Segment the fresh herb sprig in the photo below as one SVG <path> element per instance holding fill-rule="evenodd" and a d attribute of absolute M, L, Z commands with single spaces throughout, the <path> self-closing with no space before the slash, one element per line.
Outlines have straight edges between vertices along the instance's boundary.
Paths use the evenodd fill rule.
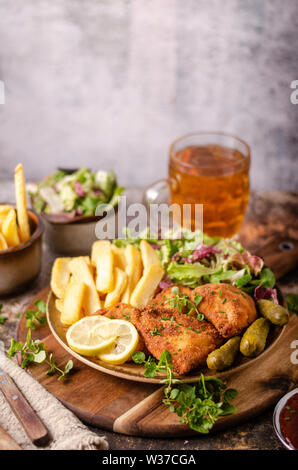
<path fill-rule="evenodd" d="M 8 352 L 9 359 L 10 358 L 14 357 L 17 353 L 21 353 L 22 362 L 21 367 L 24 368 L 34 363 L 47 363 L 50 367 L 46 372 L 47 375 L 51 375 L 55 373 L 59 373 L 58 381 L 66 376 L 70 371 L 73 367 L 73 361 L 69 360 L 63 369 L 59 368 L 53 358 L 52 353 L 48 354 L 44 344 L 39 340 L 32 340 L 31 335 L 31 330 L 29 329 L 27 333 L 26 341 L 24 344 L 20 340 L 19 342 L 12 338 L 11 342 L 11 346 Z"/>
<path fill-rule="evenodd" d="M 186 307 L 188 311 L 187 310 L 187 315 L 191 315 L 192 313 L 196 313 L 198 317 L 199 321 L 204 319 L 204 315 L 199 312 L 198 307 L 198 306 L 202 299 L 202 296 L 198 295 L 197 294 L 194 298 L 194 303 L 190 300 L 189 296 L 180 292 L 179 287 L 175 286 L 171 289 L 174 296 L 174 297 L 167 300 L 167 302 L 172 308 L 176 308 L 182 313 L 183 308 Z"/>
<path fill-rule="evenodd" d="M 217 419 L 221 416 L 235 413 L 236 409 L 230 402 L 237 396 L 238 392 L 233 389 L 228 389 L 222 381 L 215 377 L 205 377 L 202 373 L 199 380 L 194 384 L 186 384 L 175 378 L 174 377 L 170 351 L 164 350 L 158 363 L 150 356 L 146 359 L 144 352 L 135 352 L 132 356 L 133 361 L 138 364 L 143 364 L 145 368 L 144 376 L 149 377 L 155 377 L 158 372 L 165 372 L 167 375 L 166 379 L 160 380 L 167 385 L 164 390 L 164 396 L 163 403 L 169 407 L 171 412 L 176 413 L 180 418 L 180 422 L 188 424 L 190 428 L 200 433 L 209 433 Z"/>
<path fill-rule="evenodd" d="M 173 366 L 171 360 L 171 354 L 166 350 L 164 350 L 161 355 L 160 359 L 157 364 L 154 358 L 150 355 L 147 359 L 144 353 L 140 351 L 133 353 L 132 357 L 133 361 L 137 364 L 143 364 L 145 367 L 144 377 L 155 377 L 159 373 L 166 373 L 167 378 L 160 381 L 168 386 L 165 389 L 165 395 L 167 396 L 170 392 L 173 384 L 180 383 L 180 380 L 174 378 L 173 370 Z"/>
<path fill-rule="evenodd" d="M 3 304 L 0 304 L 0 324 L 4 324 L 7 319 L 7 317 L 3 315 L 2 308 L 3 308 Z"/>
<path fill-rule="evenodd" d="M 41 325 L 46 324 L 47 320 L 45 315 L 46 311 L 46 304 L 44 301 L 40 299 L 33 303 L 36 306 L 37 310 L 27 310 L 25 314 L 27 328 L 34 329 Z"/>

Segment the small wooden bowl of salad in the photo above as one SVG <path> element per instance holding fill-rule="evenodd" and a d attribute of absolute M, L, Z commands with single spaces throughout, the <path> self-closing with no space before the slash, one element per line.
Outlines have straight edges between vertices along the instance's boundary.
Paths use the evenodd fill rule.
<path fill-rule="evenodd" d="M 88 254 L 93 243 L 97 238 L 95 232 L 96 224 L 107 215 L 107 211 L 102 215 L 96 215 L 96 210 L 100 205 L 108 204 L 111 215 L 117 212 L 119 200 L 124 188 L 117 185 L 116 175 L 113 171 L 100 171 L 93 172 L 85 168 L 71 170 L 62 168 L 48 176 L 40 184 L 29 185 L 28 189 L 30 195 L 32 208 L 42 216 L 46 227 L 45 238 L 47 243 L 52 250 L 60 254 L 73 256 Z"/>

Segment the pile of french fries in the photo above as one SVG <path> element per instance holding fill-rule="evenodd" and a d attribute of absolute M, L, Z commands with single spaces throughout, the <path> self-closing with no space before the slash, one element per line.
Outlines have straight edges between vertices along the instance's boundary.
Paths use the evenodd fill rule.
<path fill-rule="evenodd" d="M 16 211 L 13 206 L 5 204 L 0 205 L 0 250 L 5 250 L 11 247 L 17 246 L 26 241 L 30 238 L 30 228 L 27 210 L 26 194 L 25 179 L 22 165 L 20 163 L 15 169 L 15 183 L 16 205 Z"/>
<path fill-rule="evenodd" d="M 110 308 L 120 302 L 138 307 L 146 305 L 152 297 L 164 274 L 160 260 L 156 252 L 147 241 L 142 240 L 139 249 L 129 243 L 125 248 L 120 248 L 108 241 L 97 241 L 92 245 L 91 255 L 72 258 L 57 258 L 53 264 L 51 279 L 51 289 L 57 298 L 55 304 L 61 315 L 62 325 L 69 326 L 76 322 L 84 316 L 91 315 L 101 308 Z"/>

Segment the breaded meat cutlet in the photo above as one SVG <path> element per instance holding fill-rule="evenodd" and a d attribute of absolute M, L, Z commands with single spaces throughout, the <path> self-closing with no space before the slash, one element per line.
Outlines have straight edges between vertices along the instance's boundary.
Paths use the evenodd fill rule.
<path fill-rule="evenodd" d="M 179 312 L 171 312 L 167 309 L 160 307 L 146 307 L 136 313 L 136 325 L 142 336 L 149 351 L 155 358 L 159 360 L 162 352 L 166 349 L 171 353 L 173 366 L 174 371 L 181 375 L 187 374 L 192 369 L 205 365 L 208 354 L 221 345 L 224 341 L 213 325 L 205 321 L 200 321 L 196 318 Z"/>
<path fill-rule="evenodd" d="M 196 295 L 201 295 L 202 299 L 198 306 L 200 313 L 204 314 L 205 318 L 210 321 L 224 338 L 229 338 L 239 334 L 257 318 L 257 313 L 254 301 L 251 297 L 239 289 L 231 285 L 223 283 L 210 283 L 198 287 L 194 289 L 191 295 L 193 300 Z"/>
<path fill-rule="evenodd" d="M 189 287 L 183 286 L 174 286 L 168 287 L 164 289 L 156 295 L 152 301 L 146 307 L 152 306 L 153 307 L 161 307 L 183 313 L 187 314 L 190 310 L 188 306 L 183 306 L 183 296 L 187 296 L 188 300 L 192 302 L 191 295 L 192 291 Z M 175 302 L 171 302 L 178 296 L 172 291 L 173 287 L 178 287 L 179 291 L 179 297 L 182 297 L 182 301 L 178 301 L 179 307 L 175 305 Z"/>
<path fill-rule="evenodd" d="M 120 303 L 108 309 L 107 308 L 101 309 L 95 312 L 94 315 L 102 315 L 108 318 L 113 319 L 121 319 L 129 321 L 137 328 L 136 323 L 136 314 L 138 311 L 138 309 L 130 305 L 124 303 Z M 145 343 L 141 335 L 139 333 L 139 340 L 138 345 L 136 351 L 141 351 L 148 355 L 149 353 L 145 345 Z"/>

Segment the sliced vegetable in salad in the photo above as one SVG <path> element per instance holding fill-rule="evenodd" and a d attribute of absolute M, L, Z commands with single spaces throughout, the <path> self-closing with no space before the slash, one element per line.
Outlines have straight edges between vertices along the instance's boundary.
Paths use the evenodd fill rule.
<path fill-rule="evenodd" d="M 193 232 L 183 229 L 179 234 L 169 232 L 167 239 L 159 239 L 147 230 L 134 239 L 126 230 L 126 238 L 114 240 L 115 244 L 120 247 L 132 244 L 138 247 L 142 239 L 146 239 L 158 253 L 166 273 L 165 277 L 162 281 L 162 286 L 176 283 L 191 287 L 207 283 L 230 283 L 257 299 L 266 298 L 278 303 L 276 289 L 274 289 L 276 281 L 272 271 L 264 265 L 263 259 L 250 253 L 238 241 L 231 239 L 213 238 L 199 231 Z"/>
<path fill-rule="evenodd" d="M 119 197 L 125 188 L 117 186 L 117 180 L 114 172 L 99 171 L 93 172 L 85 168 L 82 168 L 70 174 L 63 171 L 58 171 L 49 176 L 43 181 L 37 185 L 30 187 L 29 192 L 32 199 L 33 207 L 38 213 L 54 214 L 71 213 L 74 215 L 90 216 L 95 214 L 96 207 L 101 203 L 105 204 L 110 203 L 114 208 L 118 203 Z"/>

